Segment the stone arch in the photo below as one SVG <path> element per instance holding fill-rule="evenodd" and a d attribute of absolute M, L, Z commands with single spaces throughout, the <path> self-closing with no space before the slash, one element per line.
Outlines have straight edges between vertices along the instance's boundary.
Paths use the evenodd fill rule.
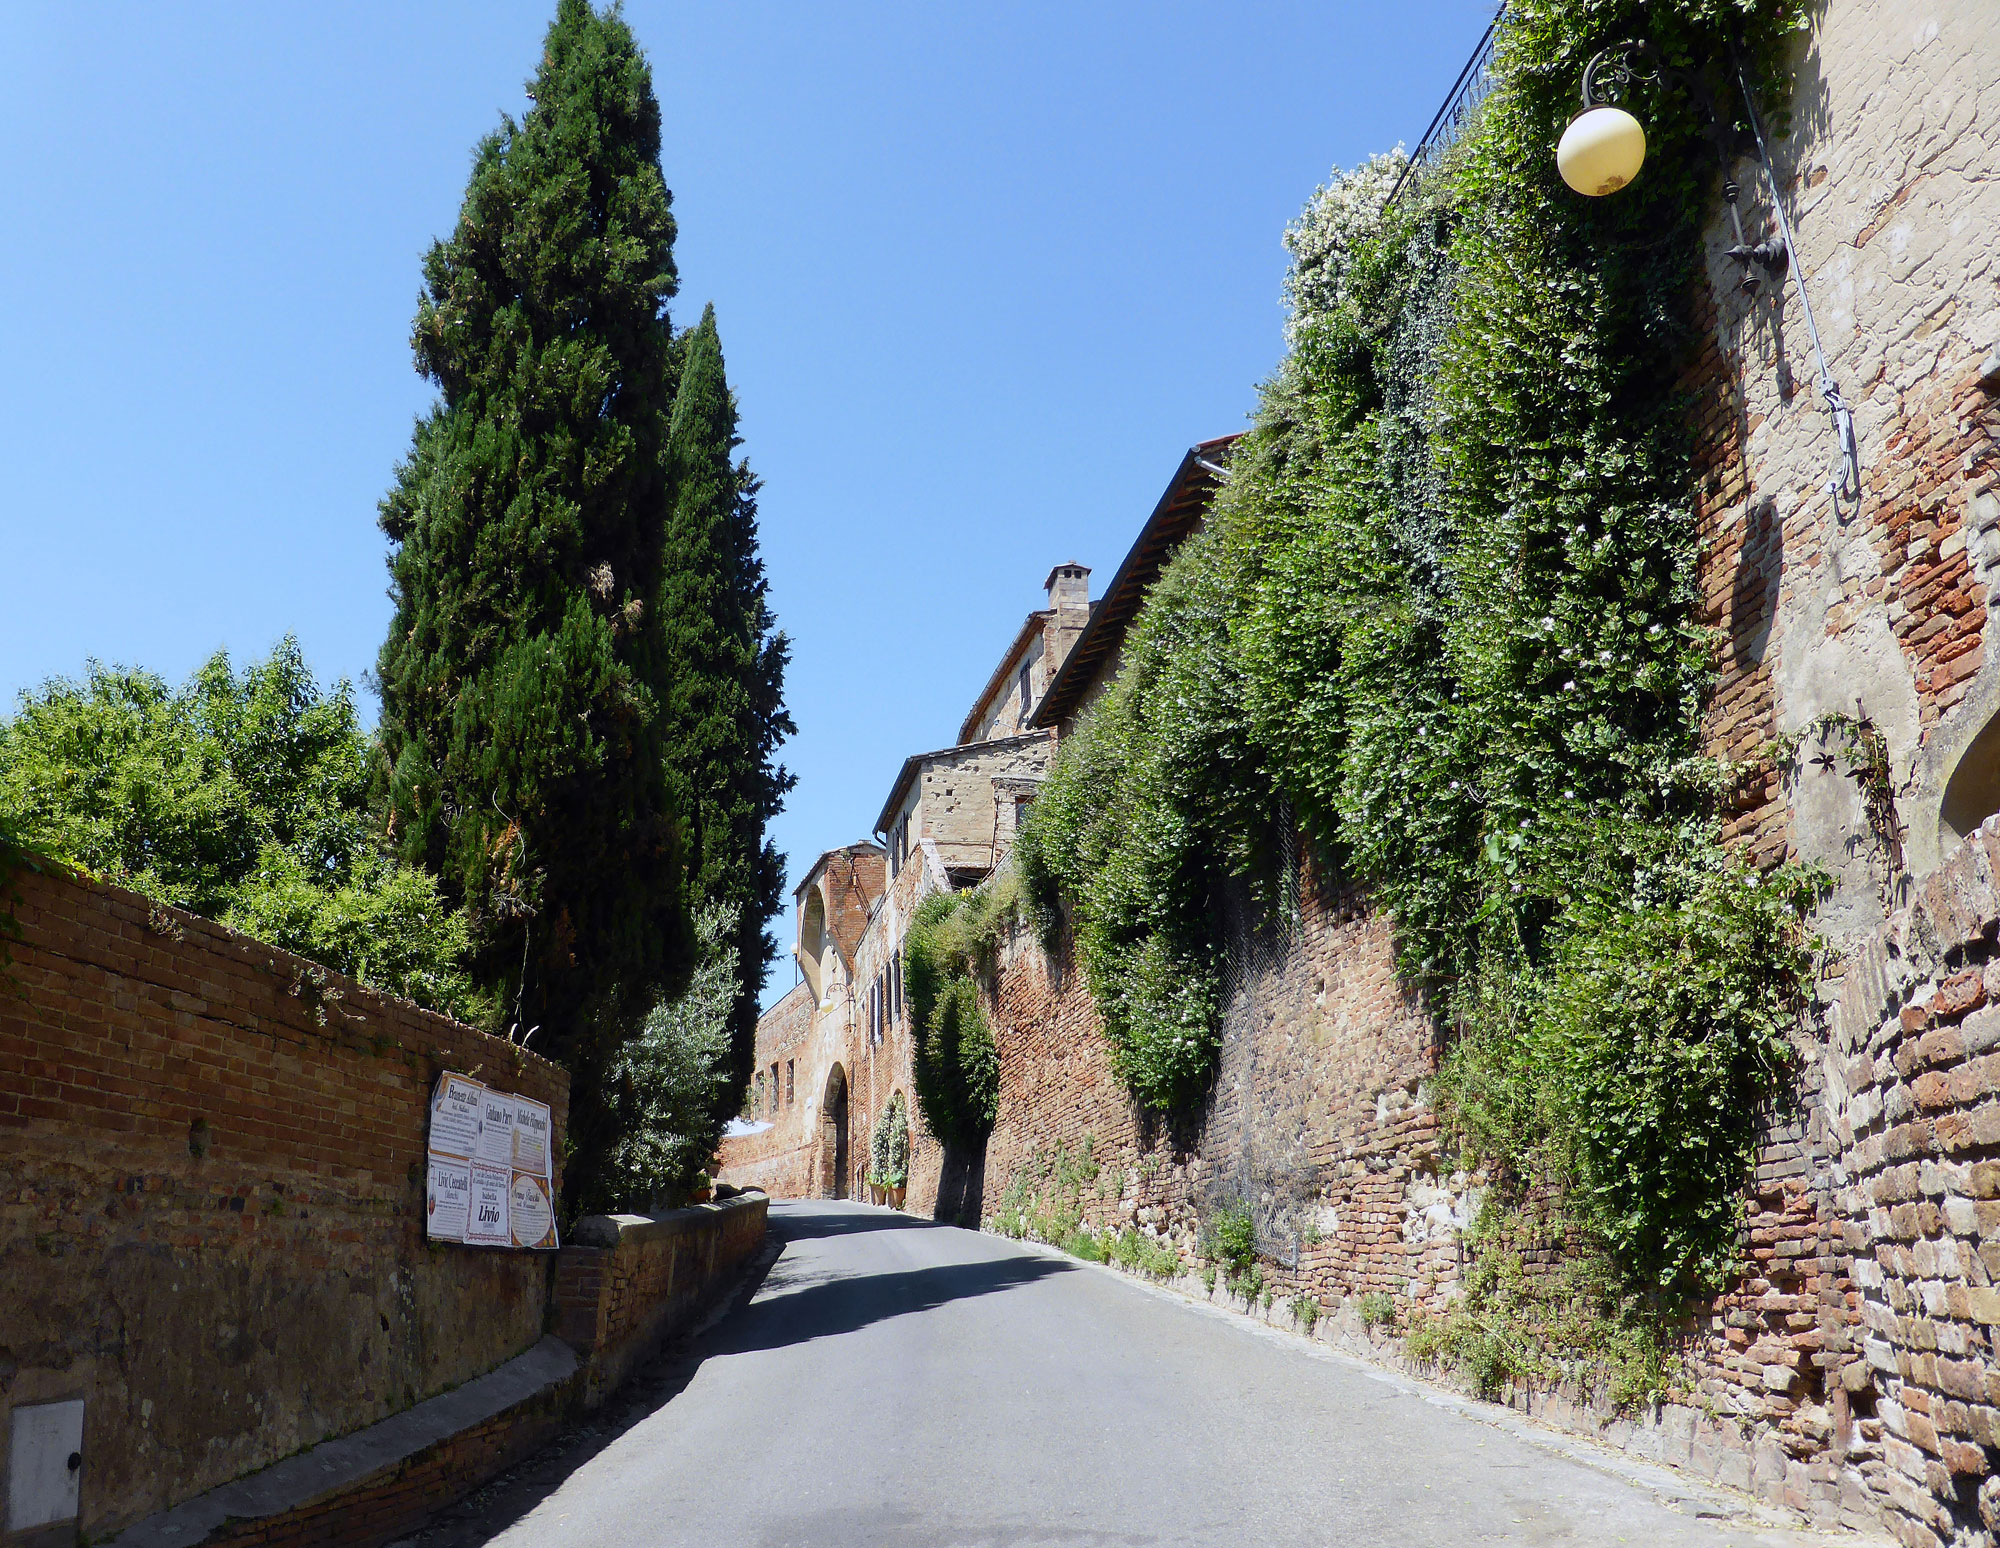
<path fill-rule="evenodd" d="M 823 1000 L 826 990 L 823 980 L 822 956 L 826 939 L 824 899 L 815 885 L 808 890 L 802 910 L 798 956 L 801 968 L 816 1002 Z"/>
<path fill-rule="evenodd" d="M 1994 716 L 1976 733 L 1959 757 L 1945 785 L 1939 812 L 1939 851 L 1946 851 L 1977 829 L 1984 820 L 2000 811 L 2000 715 Z"/>
<path fill-rule="evenodd" d="M 849 1115 L 848 1082 L 842 1066 L 837 1061 L 830 1070 L 820 1105 L 820 1192 L 822 1197 L 840 1199 L 848 1197 L 849 1145 Z"/>

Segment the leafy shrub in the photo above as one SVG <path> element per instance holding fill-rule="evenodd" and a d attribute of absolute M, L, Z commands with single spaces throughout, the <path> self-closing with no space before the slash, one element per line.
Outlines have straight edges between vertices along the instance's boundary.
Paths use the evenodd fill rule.
<path fill-rule="evenodd" d="M 704 1168 L 714 1155 L 722 1126 L 715 1114 L 721 1095 L 731 1084 L 731 1030 L 738 987 L 737 910 L 725 904 L 711 902 L 696 915 L 699 964 L 687 989 L 679 997 L 660 1001 L 642 1023 L 638 1034 L 618 1047 L 606 1080 L 604 1100 L 615 1138 L 598 1172 L 584 1186 L 580 1208 L 607 1212 L 658 1206 L 676 1206 L 700 1187 Z"/>
<path fill-rule="evenodd" d="M 188 909 L 426 1006 L 464 1017 L 491 1019 L 491 1000 L 476 993 L 464 967 L 468 941 L 465 916 L 445 904 L 431 875 L 393 861 L 371 803 L 371 753 L 347 682 L 321 690 L 290 637 L 239 674 L 219 652 L 176 689 L 149 672 L 90 664 L 83 681 L 54 679 L 22 697 L 16 715 L 0 724 L 0 813 L 22 846 L 92 870 L 168 904 Z"/>
<path fill-rule="evenodd" d="M 1357 1312 L 1364 1327 L 1369 1328 L 1392 1325 L 1395 1321 L 1396 1311 L 1393 1297 L 1385 1291 L 1372 1291 L 1360 1296 L 1357 1305 Z"/>
<path fill-rule="evenodd" d="M 1202 1237 L 1203 1255 L 1219 1264 L 1232 1274 L 1246 1273 L 1256 1262 L 1256 1230 L 1254 1218 L 1247 1204 L 1239 1201 L 1231 1204 L 1212 1215 L 1205 1225 Z"/>
<path fill-rule="evenodd" d="M 1473 1257 L 1458 1295 L 1443 1313 L 1424 1317 L 1413 1311 L 1404 1347 L 1413 1358 L 1442 1365 L 1465 1377 L 1481 1396 L 1496 1397 L 1511 1383 L 1567 1384 L 1603 1395 L 1614 1407 L 1653 1402 L 1669 1395 L 1677 1367 L 1667 1348 L 1667 1334 L 1652 1298 L 1631 1290 L 1604 1256 L 1575 1250 L 1577 1224 L 1559 1205 L 1534 1208 L 1507 1203 L 1490 1193 L 1469 1237 Z M 1523 1254 L 1531 1251 L 1560 1265 L 1554 1272 L 1528 1273 Z"/>
<path fill-rule="evenodd" d="M 967 933 L 965 925 L 981 918 L 979 908 L 966 918 L 967 893 L 933 893 L 915 908 L 904 942 L 904 984 L 911 1015 L 914 1092 L 932 1132 L 947 1143 L 974 1144 L 990 1131 L 997 1111 L 998 1052 L 979 1002 L 978 987 L 972 975 L 986 935 Z"/>
<path fill-rule="evenodd" d="M 1160 1279 L 1177 1279 L 1185 1268 L 1181 1255 L 1173 1246 L 1134 1227 L 1128 1227 L 1111 1242 L 1111 1254 L 1114 1261 L 1127 1270 Z"/>
<path fill-rule="evenodd" d="M 1246 1202 L 1237 1201 L 1216 1212 L 1204 1224 L 1200 1238 L 1200 1250 L 1203 1257 L 1221 1269 L 1226 1291 L 1249 1302 L 1263 1297 L 1268 1307 L 1268 1294 L 1262 1269 L 1258 1262 L 1255 1220 Z"/>
<path fill-rule="evenodd" d="M 1306 1295 L 1297 1295 L 1290 1300 L 1290 1309 L 1294 1320 L 1308 1335 L 1312 1332 L 1318 1319 L 1320 1308 L 1317 1299 Z"/>

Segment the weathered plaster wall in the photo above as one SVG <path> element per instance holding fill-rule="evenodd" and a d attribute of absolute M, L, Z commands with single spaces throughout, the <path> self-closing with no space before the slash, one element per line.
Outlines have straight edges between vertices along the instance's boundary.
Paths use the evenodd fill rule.
<path fill-rule="evenodd" d="M 1864 486 L 1858 501 L 1834 502 L 1825 486 L 1835 451 L 1796 285 L 1767 283 L 1755 298 L 1736 291 L 1737 265 L 1722 254 L 1734 237 L 1719 218 L 1707 241 L 1717 340 L 1730 370 L 1712 389 L 1706 440 L 1714 465 L 1704 491 L 1717 550 L 1706 574 L 1708 608 L 1729 630 L 1719 737 L 1747 754 L 1756 731 L 1798 732 L 1826 713 L 1867 716 L 1887 737 L 1910 870 L 1921 876 L 1938 864 L 1951 840 L 1936 825 L 1944 788 L 1963 749 L 2000 706 L 1986 573 L 1999 551 L 1994 457 L 2000 425 L 1986 373 L 2000 334 L 2000 279 L 1992 241 L 2000 206 L 2000 9 L 1982 0 L 1896 5 L 1833 0 L 1801 49 L 1792 133 L 1773 148 L 1829 368 L 1855 413 Z M 1830 867 L 1842 885 L 1827 922 L 1837 933 L 1869 933 L 1890 910 L 1885 859 L 1854 836 L 1866 832 L 1850 768 L 1806 760 L 1789 792 L 1771 781 L 1748 813 L 1763 832 L 1786 831 L 1799 854 Z M 1753 221 L 1768 220 L 1768 194 L 1750 160 L 1737 169 Z M 1788 824 L 1768 810 L 1789 800 Z"/>
<path fill-rule="evenodd" d="M 0 1430 L 16 1406 L 81 1397 L 86 1401 L 81 1527 L 98 1534 L 476 1376 L 534 1345 L 542 1332 L 549 1264 L 545 1255 L 427 1245 L 423 1227 L 427 1097 L 440 1070 L 457 1070 L 550 1103 L 560 1135 L 566 1122 L 568 1076 L 545 1060 L 221 928 L 116 888 L 31 872 L 19 873 L 21 934 L 10 967 L 21 993 L 0 992 L 0 1193 Z"/>
<path fill-rule="evenodd" d="M 994 779 L 1038 779 L 1044 776 L 1054 753 L 1055 737 L 1050 732 L 1032 732 L 995 741 L 971 744 L 936 755 L 924 763 L 919 776 L 917 814 L 920 834 L 933 842 L 945 867 L 950 873 L 977 876 L 991 868 L 1000 822 Z"/>

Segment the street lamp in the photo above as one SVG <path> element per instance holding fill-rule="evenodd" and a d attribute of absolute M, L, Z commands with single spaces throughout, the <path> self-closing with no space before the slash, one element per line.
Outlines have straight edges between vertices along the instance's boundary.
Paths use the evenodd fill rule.
<path fill-rule="evenodd" d="M 1631 182 L 1645 162 L 1646 142 L 1643 126 L 1631 113 L 1597 96 L 1596 75 L 1603 66 L 1610 81 L 1630 85 L 1634 74 L 1622 56 L 1640 52 L 1654 65 L 1654 80 L 1676 79 L 1701 103 L 1723 171 L 1723 194 L 1738 240 L 1725 254 L 1741 266 L 1740 290 L 1752 295 L 1760 288 L 1761 270 L 1777 278 L 1789 271 L 1797 287 L 1806 328 L 1817 359 L 1820 390 L 1829 412 L 1837 446 L 1835 467 L 1826 484 L 1837 510 L 1842 496 L 1854 501 L 1860 494 L 1858 451 L 1852 415 L 1832 377 L 1818 333 L 1757 109 L 1742 62 L 1731 52 L 1757 155 L 1769 189 L 1779 235 L 1755 244 L 1746 242 L 1738 206 L 1739 188 L 1731 174 L 1734 151 L 1708 83 L 1700 75 L 1667 68 L 1650 40 L 1641 39 L 1598 52 L 1585 66 L 1581 86 L 1583 107 L 1562 134 L 1556 152 L 1558 171 L 1570 189 L 1592 198 L 1613 194 Z"/>
<path fill-rule="evenodd" d="M 1565 183 L 1575 192 L 1593 197 L 1609 195 L 1629 184 L 1642 167 L 1647 149 L 1643 126 L 1630 112 L 1597 98 L 1594 88 L 1594 74 L 1607 55 L 1599 52 L 1585 67 L 1582 84 L 1583 108 L 1565 129 L 1557 148 L 1558 169 Z M 1614 66 L 1620 78 L 1629 81 L 1629 71 Z"/>

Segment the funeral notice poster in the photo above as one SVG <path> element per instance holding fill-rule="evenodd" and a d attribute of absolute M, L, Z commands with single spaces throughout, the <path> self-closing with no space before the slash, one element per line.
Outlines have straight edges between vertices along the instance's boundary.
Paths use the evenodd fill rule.
<path fill-rule="evenodd" d="M 433 1154 L 429 1159 L 429 1177 L 427 1189 L 427 1236 L 437 1240 L 464 1242 L 467 1235 L 471 1186 L 471 1162 Z"/>
<path fill-rule="evenodd" d="M 512 1167 L 515 1171 L 538 1177 L 547 1182 L 552 1178 L 551 1159 L 550 1110 L 547 1105 L 525 1097 L 515 1096 L 514 1102 Z"/>
<path fill-rule="evenodd" d="M 552 1250 L 559 1246 L 554 1207 L 553 1178 L 554 1133 L 549 1105 L 514 1093 L 494 1090 L 470 1076 L 446 1071 L 439 1079 L 430 1104 L 426 1192 L 426 1233 L 430 1239 L 486 1247 Z"/>
<path fill-rule="evenodd" d="M 477 1149 L 487 1090 L 482 1084 L 466 1076 L 448 1072 L 440 1076 L 432 1101 L 428 1145 L 429 1152 L 434 1156 L 450 1156 L 469 1162 Z"/>
<path fill-rule="evenodd" d="M 514 1159 L 514 1122 L 517 1098 L 509 1093 L 482 1088 L 480 1129 L 473 1159 L 494 1167 L 512 1170 Z"/>
<path fill-rule="evenodd" d="M 544 1178 L 525 1172 L 515 1172 L 509 1200 L 509 1217 L 513 1246 L 531 1249 L 552 1249 L 557 1246 L 555 1220 L 548 1184 Z"/>
<path fill-rule="evenodd" d="M 511 1171 L 475 1161 L 471 1164 L 470 1216 L 465 1239 L 468 1245 L 509 1247 L 513 1245 L 509 1216 L 509 1197 L 511 1189 Z"/>

